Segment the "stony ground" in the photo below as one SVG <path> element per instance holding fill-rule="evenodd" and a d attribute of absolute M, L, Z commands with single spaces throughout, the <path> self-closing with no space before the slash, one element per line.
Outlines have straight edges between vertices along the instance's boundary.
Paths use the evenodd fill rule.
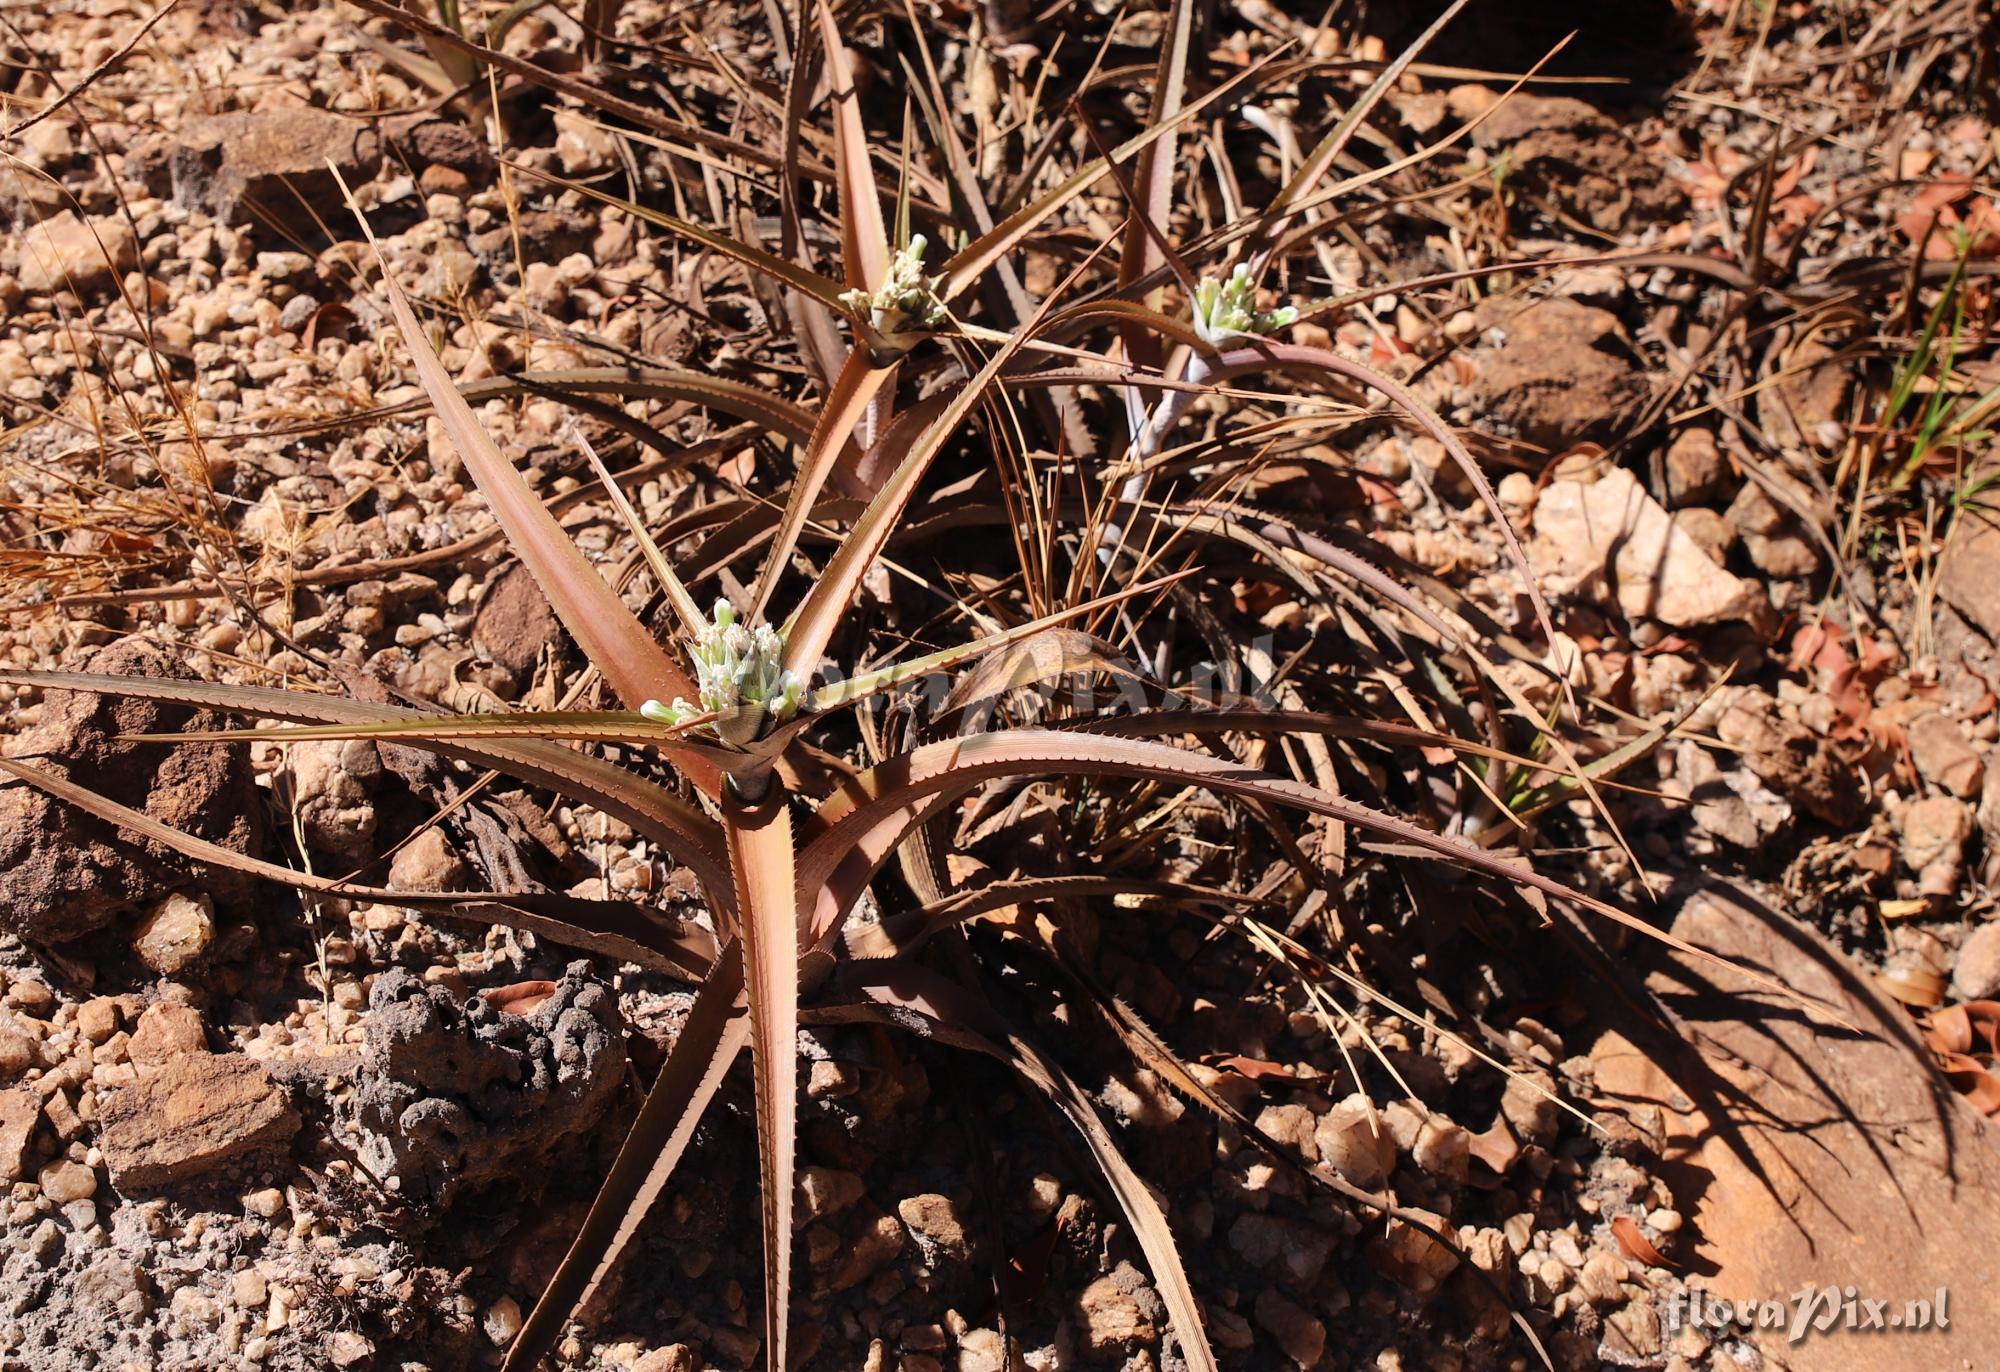
<path fill-rule="evenodd" d="M 1613 810 L 1647 871 L 1636 879 L 1587 805 L 1559 815 L 1550 846 L 1567 875 L 1667 923 L 1729 883 L 1789 912 L 1899 1004 L 1909 1032 L 2000 1021 L 2000 767 L 1988 766 L 2000 721 L 2000 531 L 1984 521 L 1977 482 L 1994 453 L 1977 414 L 1899 486 L 1910 421 L 1885 407 L 1940 289 L 1957 290 L 1967 319 L 1943 390 L 1976 398 L 1999 382 L 1985 338 L 2000 133 L 1968 93 L 1993 80 L 1976 6 L 1659 5 L 1592 22 L 1543 82 L 1492 107 L 1572 21 L 1562 5 L 1470 14 L 1391 96 L 1378 141 L 1404 151 L 1479 121 L 1392 206 L 1327 239 L 1296 293 L 1322 299 L 1508 259 L 1587 258 L 1560 269 L 1386 294 L 1298 330 L 1400 373 L 1474 438 L 1554 603 L 1579 690 L 1604 717 L 1676 728 L 1623 776 Z M 108 3 L 5 17 L 6 232 L 0 235 L 0 657 L 13 667 L 69 667 L 404 695 L 460 708 L 558 701 L 573 659 L 417 395 L 327 163 L 339 166 L 409 289 L 458 312 L 438 340 L 501 448 L 553 491 L 575 490 L 564 404 L 504 389 L 504 374 L 638 360 L 782 376 L 748 292 L 686 305 L 709 263 L 532 171 L 685 195 L 701 176 L 555 98 L 510 88 L 497 134 L 410 75 L 414 40 L 351 9 L 202 0 L 164 16 Z M 0 786 L 0 1181 L 9 1182 L 0 1283 L 0 1368 L 459 1368 L 493 1366 L 560 1255 L 691 998 L 679 983 L 386 903 L 312 900 L 113 835 L 25 786 Z M 1110 911 L 1096 931 L 1096 970 L 1272 1137 L 1435 1218 L 1507 1299 L 1426 1236 L 1318 1193 L 1083 1034 L 1072 1057 L 1142 1172 L 1168 1195 L 1217 1348 L 1230 1368 L 1529 1367 L 1508 1307 L 1526 1312 L 1560 1368 L 1783 1366 L 1768 1348 L 1667 1323 L 1695 1246 L 1660 1107 L 1603 1090 L 1605 1002 L 1551 935 L 1519 936 L 1376 890 L 1357 923 L 1443 1018 L 1577 1106 L 1589 1129 L 1449 1036 L 1361 1009 L 1398 1082 L 1342 1066 L 1357 1037 L 1257 956 L 1205 954 L 1198 934 Z M 1003 1073 L 848 1027 L 805 1032 L 798 1341 L 816 1367 L 918 1371 L 1180 1366 L 1136 1245 L 1061 1126 Z M 691 881 L 617 823 L 373 743 L 157 749 L 120 737 L 212 722 L 187 709 L 0 687 L 7 750 L 234 851 L 417 892 L 541 883 L 698 913 Z M 630 1262 L 560 1352 L 566 1366 L 674 1372 L 758 1365 L 756 1173 L 747 1083 L 727 1094 Z M 1491 521 L 1433 442 L 1370 425 L 1269 475 L 1262 495 L 1361 531 L 1445 593 L 1517 622 L 1522 598 Z M 1327 67 L 1264 113 L 1310 130 L 1404 32 L 1246 0 L 1214 15 L 1213 49 L 1238 64 L 1289 41 Z M 1032 78 L 1048 33 L 1002 4 L 923 11 L 955 90 Z M 761 78 L 773 56 L 760 15 L 634 3 L 621 32 L 718 51 Z M 751 441 L 685 403 L 638 401 L 632 409 L 733 481 L 756 467 Z M 1921 1051 L 1906 1069 L 2000 1107 L 1987 1030 L 1934 1077 Z M 1079 18 L 1120 64 L 1152 63 L 1158 15 Z M 512 28 L 507 50 L 573 67 L 576 27 L 548 11 Z M 639 501 L 659 521 L 717 488 L 661 473 Z M 570 528 L 593 556 L 616 551 L 604 508 L 576 501 Z M 1108 185 L 1064 232 L 1109 237 L 1123 214 Z M 1277 153 L 1243 143 L 1244 179 L 1270 180 Z M 1193 813 L 1183 838 L 1213 850 L 1228 831 Z M 673 83 L 625 68 L 633 98 L 661 98 Z M 1957 230 L 1971 268 L 1950 284 Z"/>

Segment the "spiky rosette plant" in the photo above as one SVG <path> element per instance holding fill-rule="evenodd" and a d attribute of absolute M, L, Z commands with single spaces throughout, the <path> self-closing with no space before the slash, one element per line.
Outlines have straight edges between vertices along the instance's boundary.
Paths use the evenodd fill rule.
<path fill-rule="evenodd" d="M 904 205 L 893 248 L 845 50 L 826 7 L 795 33 L 783 199 L 788 243 L 800 243 L 797 186 L 813 32 L 834 95 L 833 166 L 845 280 L 654 208 L 588 192 L 751 268 L 787 292 L 802 345 L 848 336 L 828 366 L 816 413 L 745 384 L 664 371 L 633 382 L 758 424 L 798 452 L 783 505 L 746 512 L 737 536 L 770 544 L 748 595 L 702 608 L 608 469 L 597 470 L 666 601 L 676 630 L 663 644 L 594 569 L 477 422 L 385 265 L 387 298 L 430 404 L 509 542 L 621 708 L 456 715 L 286 691 L 58 673 L 0 672 L 0 681 L 196 704 L 286 726 L 180 736 L 230 741 L 379 738 L 478 763 L 618 818 L 694 874 L 713 914 L 710 926 L 670 921 L 643 905 L 517 892 L 422 896 L 342 885 L 341 892 L 493 921 L 699 982 L 693 1008 L 564 1262 L 506 1357 L 509 1370 L 536 1366 L 633 1237 L 743 1048 L 751 1052 L 759 1143 L 768 1367 L 788 1367 L 798 1030 L 803 1005 L 824 1022 L 878 1022 L 1006 1062 L 1072 1121 L 1133 1226 L 1188 1367 L 1215 1370 L 1197 1303 L 1160 1202 L 1123 1157 L 1083 1088 L 978 993 L 915 956 L 928 940 L 1002 904 L 1121 895 L 1144 885 L 1116 875 L 1022 877 L 960 890 L 923 839 L 956 804 L 991 784 L 1066 777 L 1203 790 L 1266 814 L 1295 810 L 1653 935 L 1650 925 L 1541 873 L 1501 846 L 1518 825 L 1639 755 L 1654 734 L 1586 767 L 1476 638 L 1367 557 L 1238 500 L 1185 504 L 1155 497 L 1148 480 L 1190 402 L 1249 372 L 1286 371 L 1374 390 L 1442 444 L 1499 518 L 1480 467 L 1445 425 L 1392 380 L 1332 351 L 1285 342 L 1294 307 L 1260 301 L 1263 277 L 1298 215 L 1344 186 L 1321 186 L 1350 135 L 1430 34 L 1388 67 L 1263 211 L 1199 251 L 1236 254 L 1199 282 L 1162 235 L 1175 131 L 1241 95 L 1255 68 L 1190 103 L 1182 99 L 1193 5 L 1174 4 L 1148 128 L 999 220 L 982 201 L 935 92 L 926 103 L 966 230 L 933 275 Z M 1283 706 L 1190 705 L 1153 682 L 1150 708 L 972 733 L 937 727 L 843 772 L 815 764 L 806 742 L 839 712 L 922 677 L 955 676 L 940 726 L 1013 688 L 1066 675 L 1132 674 L 1068 624 L 1089 617 L 1134 614 L 1187 589 L 1199 566 L 1162 574 L 1175 543 L 1220 544 L 1319 597 L 1328 578 L 1357 586 L 1478 666 L 1500 707 L 1536 738 L 1532 757 L 1423 728 Z M 1057 428 L 1070 435 L 1081 412 L 1058 397 L 1088 384 L 1133 395 L 1116 493 L 1079 524 L 1071 564 L 1114 585 L 961 645 L 833 682 L 826 672 L 834 641 L 937 458 L 977 413 L 1019 393 L 1047 401 Z M 1222 744 L 1255 739 L 1435 750 L 1482 764 L 1506 812 L 1469 835 L 1446 833 L 1337 792 L 1328 766 L 1311 782 L 1238 760 Z M 1009 254 L 1078 194 L 1116 174 L 1133 202 L 1115 288 L 1064 303 L 1094 256 L 1045 302 L 1027 302 Z M 1134 1015 L 1110 997 L 1099 1009 L 1143 1065 L 1317 1183 L 1386 1213 L 1405 1213 L 1271 1140 L 1213 1093 Z M 299 887 L 333 884 L 203 844 L 22 761 L 0 759 L 0 770 L 148 839 Z M 808 528 L 845 527 L 784 612 L 774 605 Z M 863 925 L 851 917 L 892 861 L 920 902 Z M 920 366 L 956 370 L 955 382 L 897 412 L 897 375 Z M 591 750 L 598 743 L 650 751 L 677 779 L 664 785 Z M 605 96 L 604 108 L 643 127 L 693 139 L 689 127 Z M 495 68 L 520 74 L 522 60 L 445 35 Z M 1105 329 L 1126 342 L 1122 359 L 1082 345 Z M 991 287 L 986 323 L 961 320 L 980 286 Z M 1188 295 L 1182 310 L 1161 308 L 1176 278 Z M 1503 516 L 1498 523 L 1523 575 L 1527 562 Z M 575 92 L 581 83 L 544 72 L 530 77 Z M 565 385 L 616 386 L 581 373 Z"/>

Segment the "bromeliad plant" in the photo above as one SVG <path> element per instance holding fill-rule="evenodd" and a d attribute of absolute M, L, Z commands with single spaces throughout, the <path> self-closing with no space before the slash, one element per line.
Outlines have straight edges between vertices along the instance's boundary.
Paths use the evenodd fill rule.
<path fill-rule="evenodd" d="M 1258 283 L 1356 126 L 1430 35 L 1393 63 L 1250 227 L 1229 270 L 1196 287 L 1154 224 L 1127 237 L 1117 290 L 1071 305 L 1024 303 L 1006 255 L 1073 197 L 1138 156 L 1135 222 L 1160 213 L 1175 131 L 1246 78 L 1182 103 L 1191 3 L 1175 4 L 1151 127 L 1004 219 L 988 213 L 940 109 L 929 112 L 969 233 L 933 276 L 905 210 L 892 248 L 843 46 L 824 6 L 815 22 L 835 107 L 835 164 L 845 281 L 702 226 L 625 201 L 626 209 L 763 274 L 790 293 L 803 348 L 820 347 L 840 320 L 854 340 L 828 369 L 825 398 L 809 428 L 789 401 L 680 375 L 677 391 L 793 439 L 800 456 L 783 508 L 756 531 L 771 543 L 747 597 L 702 608 L 609 472 L 589 454 L 669 608 L 677 634 L 662 644 L 595 570 L 478 423 L 384 264 L 389 303 L 431 406 L 515 550 L 621 709 L 456 715 L 283 691 L 72 674 L 0 673 L 0 680 L 183 702 L 287 725 L 175 738 L 393 740 L 499 771 L 620 819 L 696 876 L 713 912 L 712 929 L 667 920 L 643 905 L 517 892 L 422 897 L 345 885 L 341 892 L 493 921 L 700 982 L 695 1004 L 572 1247 L 507 1357 L 509 1370 L 536 1366 L 633 1237 L 741 1051 L 750 1049 L 761 1160 L 767 1365 L 787 1367 L 798 1033 L 803 1007 L 819 1022 L 871 1022 L 914 1031 L 1009 1064 L 1072 1120 L 1133 1226 L 1188 1366 L 1214 1372 L 1198 1306 L 1160 1204 L 1125 1160 L 1083 1089 L 968 984 L 941 974 L 921 954 L 928 940 L 1005 903 L 1127 894 L 1147 885 L 1113 876 L 1019 878 L 958 890 L 936 855 L 934 821 L 989 783 L 1041 778 L 1126 779 L 1208 791 L 1261 812 L 1299 810 L 1652 934 L 1650 927 L 1493 849 L 1513 829 L 1497 821 L 1471 838 L 1436 831 L 1311 783 L 1234 760 L 1221 743 L 1260 737 L 1454 750 L 1516 796 L 1534 773 L 1560 778 L 1534 796 L 1594 795 L 1603 767 L 1585 768 L 1469 636 L 1371 560 L 1240 502 L 1189 506 L 1151 498 L 1149 477 L 1189 400 L 1240 374 L 1284 370 L 1372 387 L 1438 438 L 1498 513 L 1479 468 L 1446 427 L 1393 382 L 1337 354 L 1281 341 L 1291 311 L 1258 305 Z M 921 736 L 865 766 L 832 767 L 806 740 L 836 713 L 913 681 L 981 663 L 947 695 L 947 716 L 1054 673 L 1111 671 L 1111 658 L 1067 623 L 1130 613 L 1187 587 L 1162 562 L 1177 540 L 1222 542 L 1319 594 L 1301 563 L 1361 585 L 1477 664 L 1555 763 L 1413 727 L 1286 708 L 1158 708 L 961 735 Z M 1016 390 L 1039 396 L 1086 384 L 1139 389 L 1114 515 L 1077 542 L 1074 564 L 1118 586 L 957 647 L 835 682 L 822 671 L 869 573 L 908 514 L 923 477 L 972 416 Z M 1403 1213 L 1271 1140 L 1207 1088 L 1146 1025 L 1112 997 L 1097 998 L 1103 1021 L 1162 1079 L 1319 1183 L 1387 1213 Z M 309 889 L 334 884 L 207 846 L 21 761 L 0 759 L 0 770 L 161 844 Z M 847 528 L 787 614 L 772 608 L 807 532 L 837 522 Z M 948 365 L 963 367 L 963 382 L 896 414 L 896 374 L 923 352 Z M 870 924 L 851 917 L 891 861 L 920 904 Z M 649 751 L 680 779 L 665 785 L 587 746 Z M 992 326 L 967 325 L 954 312 L 978 284 L 995 285 Z M 1172 273 L 1190 282 L 1188 314 L 1168 315 L 1149 303 Z M 1137 342 L 1124 362 L 1075 345 L 1104 327 Z M 809 77 L 801 24 L 787 108 L 799 118 Z M 798 242 L 796 127 L 784 196 L 789 241 Z M 1161 340 L 1174 351 L 1142 366 Z"/>

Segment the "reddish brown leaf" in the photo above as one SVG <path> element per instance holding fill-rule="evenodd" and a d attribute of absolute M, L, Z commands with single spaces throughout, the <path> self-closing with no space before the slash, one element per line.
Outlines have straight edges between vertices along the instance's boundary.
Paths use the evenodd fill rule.
<path fill-rule="evenodd" d="M 557 984 L 548 980 L 529 980 L 502 987 L 489 989 L 481 993 L 482 999 L 502 1013 L 520 1016 L 529 1016 L 553 995 Z"/>
<path fill-rule="evenodd" d="M 1618 1216 L 1611 1224 L 1612 1231 L 1622 1251 L 1632 1260 L 1649 1266 L 1672 1269 L 1678 1266 L 1667 1258 L 1647 1239 L 1636 1221 L 1628 1216 Z"/>

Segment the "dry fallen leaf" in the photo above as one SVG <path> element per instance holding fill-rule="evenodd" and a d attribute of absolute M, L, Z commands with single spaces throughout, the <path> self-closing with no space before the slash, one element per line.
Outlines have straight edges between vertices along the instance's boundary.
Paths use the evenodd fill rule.
<path fill-rule="evenodd" d="M 1628 1216 L 1620 1216 L 1612 1221 L 1612 1232 L 1624 1254 L 1635 1261 L 1649 1266 L 1672 1269 L 1678 1265 L 1668 1259 L 1647 1239 L 1636 1221 Z"/>
<path fill-rule="evenodd" d="M 530 1015 L 554 994 L 556 983 L 548 980 L 531 980 L 482 991 L 482 998 L 501 1013 L 522 1016 Z"/>

